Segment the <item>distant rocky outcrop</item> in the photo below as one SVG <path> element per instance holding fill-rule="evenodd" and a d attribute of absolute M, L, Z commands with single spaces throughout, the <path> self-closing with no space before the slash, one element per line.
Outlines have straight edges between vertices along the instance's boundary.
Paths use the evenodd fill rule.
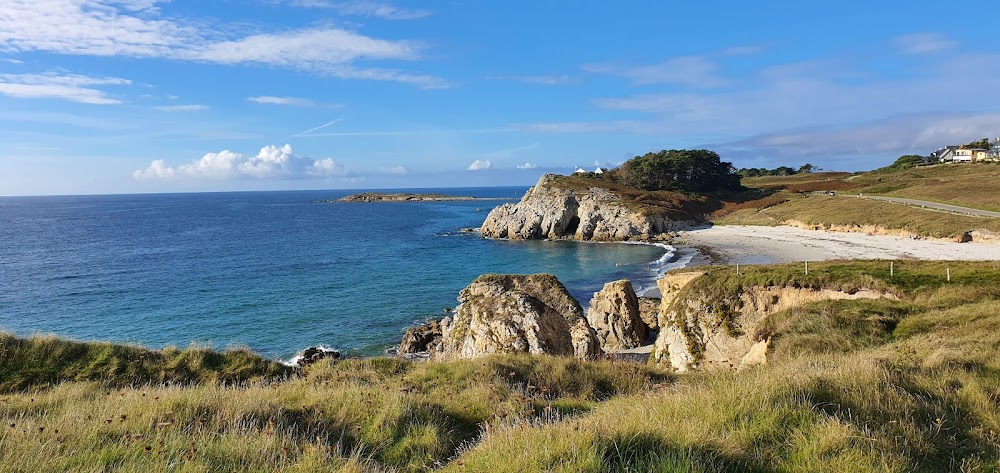
<path fill-rule="evenodd" d="M 313 203 L 332 203 L 336 202 L 357 203 L 388 202 L 410 202 L 433 201 L 462 201 L 485 200 L 507 200 L 503 199 L 480 198 L 468 196 L 454 196 L 442 194 L 400 193 L 361 193 L 357 194 L 353 194 L 337 199 L 317 200 Z"/>
<path fill-rule="evenodd" d="M 766 363 L 771 341 L 770 334 L 759 329 L 765 318 L 771 314 L 820 300 L 897 298 L 894 294 L 863 288 L 848 290 L 785 286 L 739 286 L 738 290 L 728 290 L 721 293 L 709 283 L 699 287 L 699 278 L 712 277 L 700 272 L 666 274 L 658 283 L 661 292 L 660 329 L 651 358 L 655 362 L 669 366 L 680 372 L 696 369 L 712 369 L 735 370 Z"/>
<path fill-rule="evenodd" d="M 580 305 L 554 276 L 546 274 L 526 275 L 490 275 L 482 275 L 461 291 L 458 299 L 460 303 L 450 316 L 441 321 L 442 340 L 433 356 L 441 358 L 474 358 L 494 353 L 524 353 L 575 356 L 582 358 L 593 358 L 601 353 L 595 332 L 587 323 Z"/>
<path fill-rule="evenodd" d="M 545 175 L 525 195 L 520 202 L 501 205 L 490 212 L 481 228 L 482 235 L 487 238 L 530 239 L 553 239 L 562 238 L 582 240 L 604 241 L 651 240 L 662 234 L 687 228 L 695 222 L 674 220 L 666 215 L 630 209 L 619 195 L 600 187 L 591 187 L 584 190 L 576 190 L 560 185 L 561 176 Z"/>
<path fill-rule="evenodd" d="M 649 329 L 642 319 L 640 313 L 639 301 L 629 280 L 623 279 L 605 284 L 602 290 L 594 294 L 587 313 L 587 320 L 591 327 L 595 330 L 602 347 L 605 351 L 635 348 L 642 345 L 649 335 Z"/>
<path fill-rule="evenodd" d="M 409 328 L 404 335 L 397 352 L 399 356 L 415 355 L 423 353 L 429 353 L 437 349 L 441 342 L 442 336 L 442 332 L 440 320 L 432 320 L 418 326 Z"/>

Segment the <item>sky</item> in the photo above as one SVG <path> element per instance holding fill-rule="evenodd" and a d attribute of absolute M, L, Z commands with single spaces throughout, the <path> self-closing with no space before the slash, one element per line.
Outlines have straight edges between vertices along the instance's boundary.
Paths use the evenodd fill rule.
<path fill-rule="evenodd" d="M 544 173 L 613 166 L 635 156 L 663 149 L 711 148 L 737 167 L 817 166 L 824 170 L 865 171 L 888 164 L 902 154 L 927 154 L 941 146 L 1000 135 L 1000 34 L 995 28 L 1000 2 L 862 1 L 813 2 L 791 1 L 608 1 L 200 0 L 0 0 L 0 195 L 90 194 L 300 189 L 357 189 L 530 185 Z"/>

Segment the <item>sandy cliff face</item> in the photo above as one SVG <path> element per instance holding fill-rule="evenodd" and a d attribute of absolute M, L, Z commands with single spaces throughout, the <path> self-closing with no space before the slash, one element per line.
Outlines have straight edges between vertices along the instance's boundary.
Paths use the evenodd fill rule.
<path fill-rule="evenodd" d="M 617 195 L 605 189 L 595 187 L 579 192 L 554 185 L 557 176 L 545 175 L 525 195 L 519 203 L 501 205 L 489 213 L 481 229 L 483 237 L 518 239 L 568 238 L 580 240 L 607 241 L 648 240 L 662 233 L 684 229 L 691 226 L 692 222 L 675 221 L 660 215 L 645 215 L 629 209 L 621 204 Z"/>
<path fill-rule="evenodd" d="M 478 357 L 493 353 L 513 353 L 522 352 L 536 354 L 573 355 L 583 358 L 594 358 L 601 353 L 595 332 L 587 323 L 580 305 L 554 276 L 541 274 L 527 276 L 511 275 L 482 275 L 460 292 L 459 303 L 451 316 L 441 321 L 442 340 L 434 356 L 445 359 Z"/>
<path fill-rule="evenodd" d="M 745 287 L 737 294 L 730 294 L 725 297 L 686 289 L 704 273 L 692 273 L 669 274 L 658 282 L 662 296 L 660 324 L 661 328 L 651 359 L 681 372 L 693 369 L 718 369 L 733 370 L 766 363 L 771 340 L 758 334 L 758 325 L 770 314 L 813 302 L 823 300 L 896 298 L 893 294 L 863 289 L 852 293 L 833 290 L 786 287 Z"/>

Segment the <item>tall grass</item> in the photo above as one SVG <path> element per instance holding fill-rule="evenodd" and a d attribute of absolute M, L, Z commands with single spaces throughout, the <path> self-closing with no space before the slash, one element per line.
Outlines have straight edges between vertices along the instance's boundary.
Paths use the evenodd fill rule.
<path fill-rule="evenodd" d="M 739 280 L 731 268 L 709 268 L 699 291 L 724 291 L 749 285 L 827 286 L 837 288 L 877 287 L 897 295 L 898 299 L 818 302 L 770 315 L 763 323 L 772 337 L 771 365 L 735 373 L 669 374 L 652 367 L 607 361 L 587 362 L 561 357 L 503 355 L 474 360 L 418 363 L 385 358 L 322 362 L 299 372 L 233 353 L 213 353 L 202 350 L 156 352 L 130 347 L 3 336 L 0 357 L 5 392 L 0 395 L 0 471 L 432 471 L 789 471 L 999 471 L 1000 463 L 1000 268 L 996 263 L 900 262 L 891 278 L 883 261 L 816 263 L 807 278 L 796 265 L 749 267 Z M 952 268 L 952 282 L 943 278 L 944 267 Z"/>

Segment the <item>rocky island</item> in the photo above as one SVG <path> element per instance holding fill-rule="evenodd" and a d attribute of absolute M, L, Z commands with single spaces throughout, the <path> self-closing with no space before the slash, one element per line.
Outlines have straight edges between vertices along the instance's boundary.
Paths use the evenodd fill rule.
<path fill-rule="evenodd" d="M 504 198 L 487 198 L 467 196 L 456 196 L 432 193 L 385 193 L 370 192 L 364 193 L 353 194 L 337 199 L 316 200 L 314 203 L 333 203 L 337 202 L 356 203 L 391 202 L 460 201 L 493 200 L 508 200 Z"/>

